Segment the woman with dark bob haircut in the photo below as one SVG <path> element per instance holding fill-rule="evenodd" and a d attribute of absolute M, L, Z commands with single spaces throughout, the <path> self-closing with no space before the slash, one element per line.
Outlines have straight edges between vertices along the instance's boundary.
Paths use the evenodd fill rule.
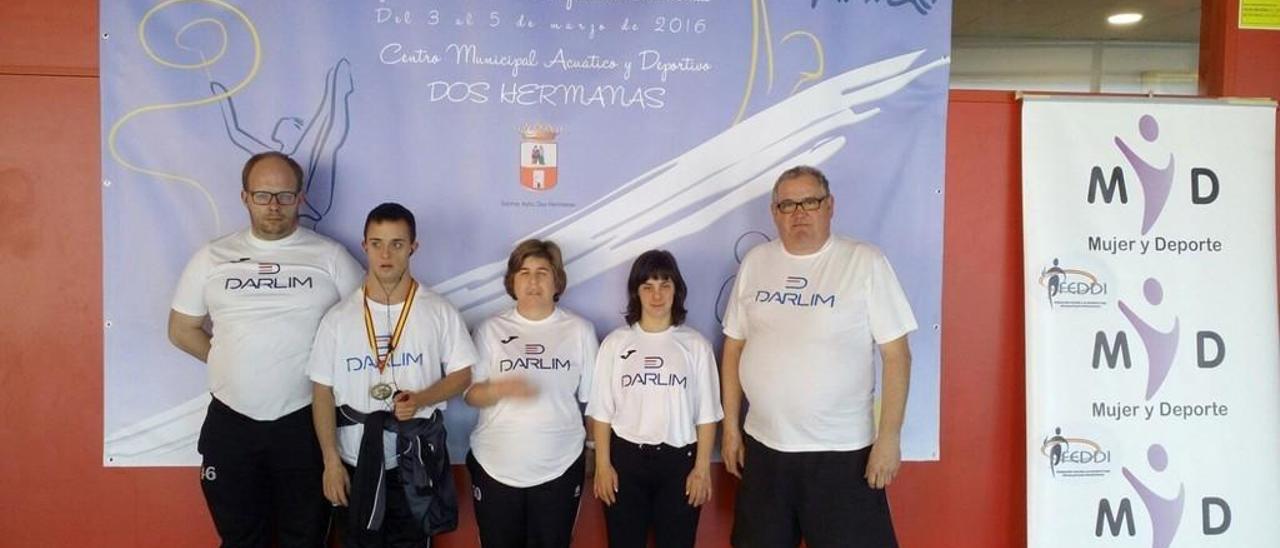
<path fill-rule="evenodd" d="M 717 422 L 723 417 L 716 364 L 711 345 L 698 332 L 684 325 L 687 287 L 672 253 L 653 249 L 640 255 L 632 265 L 627 286 L 626 326 L 614 330 L 601 344 L 587 413 L 592 419 L 596 443 L 594 492 L 604 504 L 609 545 L 614 548 L 645 547 L 649 530 L 653 529 L 657 548 L 694 547 L 700 506 L 711 498 L 710 462 Z"/>
<path fill-rule="evenodd" d="M 472 492 L 481 542 L 485 548 L 569 547 L 580 501 L 585 467 L 584 439 L 586 432 L 579 402 L 585 402 L 590 391 L 598 343 L 592 323 L 556 305 L 568 284 L 560 249 L 554 242 L 532 239 L 519 243 L 510 255 L 505 280 L 506 291 L 515 301 L 514 307 L 483 322 L 473 333 L 480 360 L 472 367 L 473 383 L 464 396 L 467 403 L 479 409 L 479 419 L 471 437 L 471 451 L 465 460 L 473 482 Z"/>

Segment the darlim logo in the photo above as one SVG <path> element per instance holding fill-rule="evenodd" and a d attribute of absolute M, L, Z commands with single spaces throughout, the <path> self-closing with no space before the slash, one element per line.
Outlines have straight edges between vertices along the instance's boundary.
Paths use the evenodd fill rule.
<path fill-rule="evenodd" d="M 278 289 L 313 288 L 313 281 L 311 277 L 300 278 L 292 277 L 270 278 L 249 278 L 245 279 L 228 277 L 224 285 L 226 290 L 255 289 Z"/>
<path fill-rule="evenodd" d="M 808 278 L 800 276 L 786 276 L 783 285 L 783 290 L 779 291 L 758 290 L 754 300 L 759 303 L 770 303 L 800 307 L 813 307 L 826 306 L 834 309 L 836 302 L 836 295 L 825 295 L 816 292 L 808 293 L 803 291 L 809 284 Z"/>
<path fill-rule="evenodd" d="M 571 361 L 553 357 L 549 360 L 538 356 L 545 353 L 545 346 L 537 343 L 527 343 L 525 347 L 525 356 L 509 359 L 503 359 L 499 361 L 499 372 L 505 372 L 517 369 L 562 370 L 570 370 L 572 366 Z"/>
<path fill-rule="evenodd" d="M 297 277 L 293 276 L 283 277 L 269 277 L 281 272 L 281 266 L 277 263 L 257 263 L 258 278 L 243 278 L 229 277 L 225 280 L 224 289 L 229 291 L 244 289 L 279 289 L 314 288 L 312 277 Z"/>
<path fill-rule="evenodd" d="M 377 369 L 377 364 L 374 358 L 368 355 L 345 358 L 346 367 L 348 372 L 354 372 L 366 369 Z M 422 353 L 413 353 L 403 352 L 397 355 L 392 355 L 388 363 L 389 366 L 393 368 L 415 364 L 421 366 L 423 363 L 423 357 Z"/>
<path fill-rule="evenodd" d="M 543 358 L 537 357 L 521 357 L 512 359 L 504 359 L 499 361 L 499 368 L 500 372 L 505 372 L 517 369 L 562 370 L 567 370 L 571 369 L 571 362 L 568 360 L 563 360 L 559 358 L 551 358 L 549 361 Z"/>
<path fill-rule="evenodd" d="M 678 386 L 687 388 L 687 377 L 671 373 L 664 375 L 655 371 L 646 371 L 632 374 L 623 374 L 621 378 L 621 386 L 625 388 L 637 385 L 644 386 L 650 385 L 655 386 Z M 665 360 L 659 356 L 645 356 L 643 360 L 643 369 L 661 369 L 665 364 Z"/>

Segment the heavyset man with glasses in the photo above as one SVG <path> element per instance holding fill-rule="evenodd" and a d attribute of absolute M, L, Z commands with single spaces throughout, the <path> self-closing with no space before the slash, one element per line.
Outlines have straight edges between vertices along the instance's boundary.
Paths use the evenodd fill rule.
<path fill-rule="evenodd" d="M 169 318 L 169 338 L 178 348 L 207 363 L 211 401 L 199 438 L 202 489 L 223 546 L 267 546 L 273 543 L 269 524 L 276 524 L 279 547 L 322 546 L 327 532 L 330 509 L 322 490 L 323 460 L 311 422 L 312 387 L 305 368 L 316 329 L 326 309 L 361 285 L 363 271 L 341 244 L 297 225 L 303 177 L 300 165 L 282 153 L 270 152 L 252 156 L 243 167 L 241 198 L 249 213 L 251 227 L 210 241 L 195 254 L 186 267 L 176 289 Z M 204 329 L 205 320 L 212 321 L 212 335 Z"/>
<path fill-rule="evenodd" d="M 810 548 L 865 546 L 879 548 L 897 546 L 884 491 L 900 465 L 900 438 L 908 387 L 910 356 L 906 335 L 918 327 L 903 291 L 883 253 L 873 245 L 830 233 L 835 200 L 825 176 L 815 168 L 800 165 L 784 172 L 775 183 L 770 209 L 780 238 L 752 249 L 742 262 L 725 315 L 722 378 L 724 421 L 722 452 L 727 471 L 741 478 L 732 537 L 733 545 L 746 548 L 796 546 L 802 538 Z M 879 429 L 873 427 L 874 345 L 879 348 L 884 368 Z M 749 405 L 744 427 L 739 427 L 744 394 Z"/>

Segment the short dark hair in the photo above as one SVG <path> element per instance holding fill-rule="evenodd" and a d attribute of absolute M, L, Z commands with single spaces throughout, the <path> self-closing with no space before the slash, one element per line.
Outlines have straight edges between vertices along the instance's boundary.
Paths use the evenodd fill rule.
<path fill-rule="evenodd" d="M 525 260 L 529 258 L 542 258 L 550 263 L 556 288 L 553 300 L 557 302 L 567 287 L 567 275 L 564 269 L 561 251 L 557 244 L 549 240 L 528 239 L 519 243 L 510 254 L 504 279 L 504 286 L 508 295 L 513 299 L 517 298 L 514 291 L 514 278 L 522 266 Z"/>
<path fill-rule="evenodd" d="M 302 168 L 297 162 L 287 155 L 277 151 L 269 151 L 255 154 L 247 160 L 242 170 L 242 190 L 248 191 L 249 176 L 252 170 L 258 163 L 264 160 L 273 158 L 285 162 L 293 173 L 295 180 L 297 193 L 302 191 L 304 179 Z"/>
<path fill-rule="evenodd" d="M 678 267 L 676 259 L 668 250 L 650 250 L 643 253 L 633 262 L 627 284 L 628 301 L 625 319 L 628 325 L 632 325 L 640 321 L 642 314 L 642 306 L 638 294 L 639 287 L 651 279 L 672 281 L 675 287 L 671 316 L 672 325 L 679 325 L 683 323 L 687 314 L 684 304 L 687 294 L 687 287 Z"/>
<path fill-rule="evenodd" d="M 373 208 L 369 213 L 365 222 L 363 235 L 367 237 L 367 233 L 370 226 L 374 223 L 378 223 L 392 221 L 403 221 L 407 223 L 410 235 L 410 242 L 416 241 L 416 221 L 412 212 L 399 203 L 391 202 L 385 202 Z"/>
<path fill-rule="evenodd" d="M 820 185 L 825 194 L 830 195 L 830 187 L 828 179 L 822 171 L 814 167 L 806 165 L 798 165 L 784 171 L 775 182 L 772 192 L 771 202 L 776 202 L 779 188 L 782 183 L 788 180 L 799 178 L 807 175 L 813 177 Z"/>

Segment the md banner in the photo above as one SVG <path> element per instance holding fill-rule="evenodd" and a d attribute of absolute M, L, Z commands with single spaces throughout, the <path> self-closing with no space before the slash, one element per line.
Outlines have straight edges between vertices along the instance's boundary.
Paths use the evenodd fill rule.
<path fill-rule="evenodd" d="M 1275 104 L 1268 102 L 1102 98 L 1025 97 L 1022 112 L 1027 395 L 1028 546 L 1045 547 L 1201 547 L 1280 546 L 1280 402 L 1280 348 L 1277 335 L 1275 213 Z"/>
<path fill-rule="evenodd" d="M 120 0 L 101 4 L 101 34 L 105 327 L 105 465 L 195 465 L 195 442 L 208 400 L 205 366 L 168 344 L 165 325 L 174 286 L 186 261 L 203 243 L 248 224 L 239 198 L 241 165 L 254 153 L 279 150 L 297 159 L 307 172 L 302 223 L 345 244 L 359 260 L 363 217 L 381 201 L 399 201 L 417 214 L 421 247 L 411 266 L 416 277 L 457 306 L 471 325 L 511 305 L 502 284 L 506 258 L 515 243 L 528 237 L 551 238 L 564 248 L 570 286 L 561 304 L 593 321 L 601 337 L 622 323 L 626 272 L 635 256 L 654 247 L 674 252 L 689 283 L 689 324 L 714 341 L 720 340 L 720 316 L 739 261 L 750 247 L 776 237 L 768 209 L 770 187 L 780 172 L 801 163 L 826 170 L 838 201 L 835 231 L 879 244 L 897 269 L 922 328 L 910 340 L 915 359 L 903 443 L 906 459 L 937 459 L 944 135 L 949 59 L 951 5 L 937 0 L 496 0 L 490 2 L 406 0 L 263 2 L 211 0 Z M 446 412 L 454 458 L 464 451 L 475 412 L 456 399 Z"/>

